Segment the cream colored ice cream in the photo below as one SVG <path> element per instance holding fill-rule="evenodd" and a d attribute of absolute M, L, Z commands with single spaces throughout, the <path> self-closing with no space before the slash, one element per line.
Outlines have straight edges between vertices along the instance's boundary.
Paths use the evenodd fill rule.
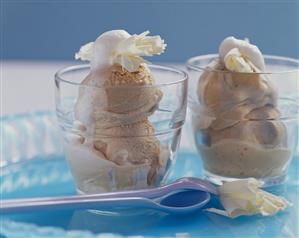
<path fill-rule="evenodd" d="M 87 157 L 91 158 L 93 166 L 84 173 L 74 165 L 72 172 L 78 174 L 77 181 L 83 192 L 110 191 L 126 189 L 142 188 L 156 184 L 159 176 L 165 168 L 168 154 L 155 136 L 155 130 L 148 117 L 154 113 L 164 93 L 154 86 L 155 81 L 145 61 L 141 56 L 149 56 L 162 53 L 166 46 L 160 36 L 148 36 L 149 31 L 138 35 L 131 35 L 123 30 L 115 30 L 104 33 L 93 42 L 81 47 L 80 51 L 76 54 L 76 58 L 90 61 L 91 69 L 89 75 L 82 81 L 75 109 L 75 118 L 81 123 L 80 138 L 75 140 L 76 144 L 71 143 L 67 146 L 68 150 L 68 157 L 74 160 L 69 162 L 78 164 Z M 91 186 L 89 190 L 88 184 Z"/>
<path fill-rule="evenodd" d="M 199 78 L 197 92 L 200 108 L 198 115 L 194 112 L 193 119 L 193 125 L 195 132 L 201 134 L 201 142 L 197 143 L 199 151 L 201 152 L 206 170 L 213 174 L 230 177 L 244 178 L 245 177 L 254 177 L 258 178 L 272 176 L 278 176 L 282 174 L 290 157 L 290 152 L 287 146 L 287 137 L 285 125 L 279 120 L 280 114 L 276 106 L 277 100 L 277 93 L 275 89 L 267 78 L 266 74 L 261 74 L 265 69 L 265 65 L 263 55 L 257 47 L 244 40 L 239 40 L 232 37 L 228 37 L 220 44 L 219 51 L 219 57 L 209 64 Z"/>

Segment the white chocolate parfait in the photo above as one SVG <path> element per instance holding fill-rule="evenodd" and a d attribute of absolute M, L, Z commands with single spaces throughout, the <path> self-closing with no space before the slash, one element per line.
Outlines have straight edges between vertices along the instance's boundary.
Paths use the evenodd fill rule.
<path fill-rule="evenodd" d="M 235 178 L 246 178 L 250 177 L 259 178 L 279 177 L 285 174 L 287 165 L 291 156 L 291 151 L 288 145 L 287 128 L 280 119 L 281 115 L 277 103 L 277 91 L 265 73 L 265 64 L 263 55 L 257 47 L 244 40 L 239 40 L 233 37 L 228 37 L 220 44 L 218 57 L 205 67 L 197 82 L 197 95 L 198 104 L 192 106 L 192 118 L 196 144 L 202 159 L 208 177 L 229 180 Z"/>
<path fill-rule="evenodd" d="M 155 128 L 148 118 L 155 112 L 164 93 L 155 85 L 155 80 L 145 60 L 141 57 L 163 54 L 166 45 L 160 36 L 148 36 L 149 31 L 138 35 L 131 35 L 123 30 L 113 30 L 102 34 L 93 42 L 84 45 L 76 55 L 76 59 L 86 60 L 90 62 L 90 72 L 81 84 L 78 97 L 75 105 L 74 116 L 76 120 L 73 129 L 77 131 L 77 135 L 69 136 L 65 149 L 67 157 L 79 191 L 86 193 L 104 192 L 144 188 L 157 185 L 164 174 L 169 156 L 168 148 L 160 144 L 155 135 Z"/>

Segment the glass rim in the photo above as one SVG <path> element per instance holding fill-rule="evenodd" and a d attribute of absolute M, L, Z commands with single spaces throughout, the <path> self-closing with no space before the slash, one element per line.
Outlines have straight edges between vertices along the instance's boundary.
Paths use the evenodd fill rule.
<path fill-rule="evenodd" d="M 299 74 L 299 59 L 292 58 L 288 57 L 271 55 L 266 55 L 268 54 L 263 55 L 265 59 L 272 59 L 286 61 L 298 64 L 298 68 L 293 70 L 289 70 L 273 72 L 232 72 L 227 70 L 223 70 L 211 69 L 212 68 L 207 69 L 206 67 L 207 65 L 203 66 L 205 67 L 199 66 L 194 64 L 194 61 L 211 58 L 217 58 L 220 56 L 217 54 L 207 54 L 205 55 L 200 55 L 189 58 L 186 63 L 186 67 L 194 70 L 202 72 L 203 71 L 208 71 L 221 73 L 240 74 L 262 75 L 284 74 L 289 73 L 293 73 L 298 72 Z"/>
<path fill-rule="evenodd" d="M 156 88 L 165 87 L 167 86 L 179 84 L 185 82 L 188 78 L 188 74 L 184 71 L 173 67 L 160 65 L 152 64 L 151 64 L 147 66 L 151 69 L 158 69 L 166 71 L 170 71 L 179 75 L 181 75 L 180 79 L 172 81 L 168 83 L 160 83 L 141 85 L 131 85 L 121 86 L 121 88 Z M 63 68 L 57 71 L 54 76 L 56 82 L 61 82 L 69 84 L 76 86 L 91 88 L 107 89 L 111 88 L 115 89 L 116 88 L 120 88 L 117 86 L 99 86 L 83 85 L 80 83 L 74 82 L 63 78 L 62 75 L 66 73 L 70 72 L 74 70 L 80 70 L 88 68 L 90 68 L 90 64 L 80 64 L 78 65 L 74 65 Z"/>

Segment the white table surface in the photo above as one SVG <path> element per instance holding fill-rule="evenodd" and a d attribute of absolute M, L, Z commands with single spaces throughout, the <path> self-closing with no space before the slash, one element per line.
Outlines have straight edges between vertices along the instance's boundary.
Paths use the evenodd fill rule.
<path fill-rule="evenodd" d="M 81 63 L 73 61 L 2 61 L 1 64 L 1 108 L 1 116 L 4 116 L 23 113 L 27 113 L 39 111 L 54 111 L 55 107 L 54 94 L 55 90 L 54 77 L 55 73 L 60 69 L 68 66 Z M 187 122 L 184 128 L 181 141 L 181 149 L 195 150 L 190 124 Z M 176 64 L 177 67 L 183 68 L 183 65 Z M 190 121 L 188 117 L 187 121 Z"/>
<path fill-rule="evenodd" d="M 66 66 L 74 64 L 73 62 L 30 61 L 1 61 L 1 93 L 2 115 L 9 115 L 19 113 L 25 113 L 37 111 L 54 111 L 55 106 L 54 103 L 54 75 L 56 71 Z"/>

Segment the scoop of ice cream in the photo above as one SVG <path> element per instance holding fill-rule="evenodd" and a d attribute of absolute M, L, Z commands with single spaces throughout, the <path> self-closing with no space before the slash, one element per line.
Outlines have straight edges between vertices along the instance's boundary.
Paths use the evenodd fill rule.
<path fill-rule="evenodd" d="M 232 126 L 244 120 L 275 120 L 279 119 L 279 113 L 271 103 L 266 103 L 268 102 L 264 100 L 260 102 L 258 101 L 255 103 L 251 102 L 251 103 L 246 102 L 238 104 L 232 107 L 227 110 L 225 110 L 218 112 L 217 116 L 213 118 L 209 125 L 215 130 L 221 130 L 228 127 Z"/>
<path fill-rule="evenodd" d="M 255 144 L 261 145 L 267 147 L 275 147 L 279 146 L 282 147 L 286 146 L 287 141 L 286 130 L 285 125 L 279 121 L 280 114 L 278 110 L 274 107 L 270 105 L 260 107 L 252 110 L 246 114 L 238 113 L 236 110 L 235 112 L 229 111 L 222 115 L 222 117 L 217 119 L 213 121 L 209 130 L 209 140 L 208 140 L 210 144 L 216 144 L 220 142 L 225 139 L 235 139 L 249 142 Z M 245 108 L 244 111 L 249 111 L 249 110 Z"/>
<path fill-rule="evenodd" d="M 146 85 L 154 85 L 154 79 L 146 65 L 139 66 L 138 71 L 132 72 L 127 71 L 126 69 L 117 64 L 112 66 L 106 70 L 103 70 L 95 75 L 91 74 L 82 82 L 78 98 L 75 109 L 75 115 L 77 119 L 83 123 L 93 135 L 96 130 L 113 126 L 125 125 L 145 119 L 153 113 L 162 97 L 162 93 L 157 87 L 146 87 Z M 99 86 L 99 81 L 101 82 Z"/>
<path fill-rule="evenodd" d="M 198 82 L 197 92 L 200 103 L 216 114 L 229 110 L 237 105 L 244 104 L 252 104 L 253 109 L 256 106 L 270 104 L 274 105 L 276 100 L 276 93 L 270 82 L 263 76 L 258 74 L 254 74 L 235 72 L 225 72 L 224 63 L 216 59 L 202 74 Z"/>
<path fill-rule="evenodd" d="M 161 99 L 162 95 L 162 91 L 155 87 L 145 87 L 148 85 L 154 85 L 154 80 L 147 66 L 143 65 L 139 66 L 138 70 L 134 72 L 130 72 L 123 68 L 119 65 L 114 65 L 108 80 L 106 80 L 104 86 L 106 87 L 107 103 L 108 101 L 107 110 L 116 113 L 129 113 L 136 110 L 144 110 L 145 107 L 149 110 L 156 106 L 157 102 Z"/>
<path fill-rule="evenodd" d="M 127 124 L 123 124 L 116 126 L 104 128 L 99 128 L 97 132 L 99 132 L 96 134 L 99 134 L 104 137 L 113 136 L 119 137 L 132 136 L 141 136 L 154 135 L 155 131 L 155 129 L 148 119 L 144 119 L 144 120 L 133 123 Z"/>
<path fill-rule="evenodd" d="M 99 139 L 94 142 L 95 148 L 97 149 L 107 156 L 108 159 L 117 163 L 117 164 L 121 164 L 127 162 L 135 164 L 148 162 L 149 163 L 156 158 L 159 153 L 159 141 L 154 136 L 155 130 L 153 126 L 148 119 L 139 122 L 126 125 L 122 125 L 115 127 L 108 128 L 99 130 L 100 136 L 98 137 Z"/>
<path fill-rule="evenodd" d="M 220 130 L 216 130 L 210 129 L 208 134 L 209 136 L 209 140 L 210 144 L 215 144 L 219 143 L 224 140 L 236 140 L 245 141 L 254 144 L 260 145 L 264 147 L 270 148 L 277 147 L 285 147 L 287 142 L 286 129 L 283 123 L 279 121 L 270 121 L 264 120 L 266 121 L 242 121 L 230 127 Z"/>
<path fill-rule="evenodd" d="M 169 158 L 169 152 L 167 148 L 161 145 L 161 151 L 159 160 L 161 163 L 161 167 L 154 176 L 151 176 L 153 170 L 150 164 L 127 164 L 120 166 L 106 159 L 105 156 L 98 151 L 93 149 L 93 147 L 89 147 L 85 145 L 79 145 L 67 144 L 65 149 L 68 161 L 71 171 L 75 176 L 74 177 L 76 185 L 81 192 L 90 193 L 113 192 L 124 190 L 144 189 L 150 185 L 153 186 L 158 186 L 166 171 L 168 163 L 167 162 Z"/>
<path fill-rule="evenodd" d="M 145 163 L 150 164 L 154 161 L 158 159 L 160 154 L 160 145 L 159 141 L 156 137 L 152 136 L 146 136 L 137 138 L 133 136 L 129 137 L 117 137 L 104 139 L 100 141 L 95 142 L 96 149 L 100 150 L 104 154 L 108 160 L 112 161 L 118 165 L 122 165 L 127 163 L 136 164 L 143 164 Z M 100 142 L 100 147 L 98 146 Z"/>
<path fill-rule="evenodd" d="M 122 125 L 117 127 L 113 127 L 99 130 L 99 132 L 103 137 L 95 141 L 94 144 L 95 149 L 99 151 L 106 156 L 107 159 L 111 161 L 120 166 L 128 164 L 147 164 L 151 167 L 150 172 L 148 176 L 148 181 L 150 185 L 155 181 L 155 177 L 159 168 L 161 167 L 159 159 L 160 157 L 160 143 L 158 139 L 153 135 L 155 131 L 153 126 L 146 118 L 146 120 L 132 124 L 126 125 Z"/>

